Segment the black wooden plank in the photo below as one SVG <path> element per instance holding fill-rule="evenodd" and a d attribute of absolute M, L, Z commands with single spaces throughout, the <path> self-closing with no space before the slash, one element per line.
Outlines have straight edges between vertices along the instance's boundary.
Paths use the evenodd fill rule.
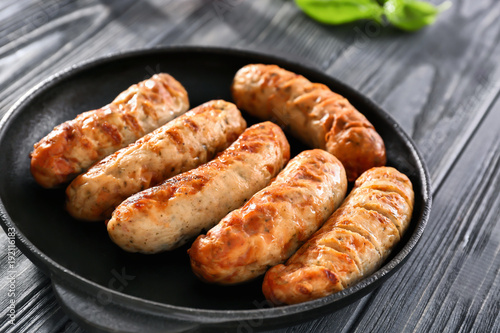
<path fill-rule="evenodd" d="M 30 27 L 30 29 L 19 28 L 20 32 L 27 32 L 20 36 L 11 34 L 4 46 L 0 48 L 0 88 L 4 97 L 0 101 L 0 115 L 6 112 L 13 103 L 33 86 L 50 76 L 77 63 L 108 54 L 155 45 L 155 41 L 161 33 L 173 28 L 186 15 L 196 8 L 197 2 L 175 2 L 169 7 L 159 8 L 152 2 L 138 2 L 129 0 L 115 1 L 105 1 L 89 0 L 71 4 L 80 6 L 68 11 L 65 6 L 54 8 L 56 1 L 32 5 L 40 11 L 51 13 L 46 20 L 34 25 L 30 23 L 37 13 L 18 12 L 19 21 Z M 170 7 L 177 12 L 172 13 Z M 170 3 L 163 3 L 164 7 Z"/>

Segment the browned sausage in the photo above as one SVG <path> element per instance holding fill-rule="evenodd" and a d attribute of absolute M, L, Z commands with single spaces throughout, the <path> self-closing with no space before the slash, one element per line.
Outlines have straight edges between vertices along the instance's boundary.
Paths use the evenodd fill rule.
<path fill-rule="evenodd" d="M 372 167 L 385 165 L 386 159 L 384 142 L 370 122 L 343 97 L 331 91 L 327 86 L 317 83 L 312 83 L 304 77 L 283 69 L 275 65 L 252 64 L 244 67 L 238 71 L 234 78 L 232 89 L 233 97 L 238 107 L 261 119 L 272 120 L 281 125 L 287 126 L 293 134 L 312 147 L 325 149 L 337 157 L 344 164 L 349 182 L 353 181 L 363 172 Z"/>
<path fill-rule="evenodd" d="M 263 292 L 267 299 L 276 304 L 294 304 L 326 296 L 342 290 L 371 274 L 382 264 L 408 227 L 412 215 L 414 196 L 410 180 L 396 169 L 388 167 L 381 167 L 371 169 L 362 174 L 356 182 L 355 187 L 342 205 L 328 220 L 321 229 L 294 254 L 286 263 L 275 266 L 266 273 L 263 284 Z"/>
<path fill-rule="evenodd" d="M 212 159 L 216 154 L 229 146 L 246 129 L 246 123 L 241 114 L 234 104 L 221 100 L 214 100 L 206 103 L 169 122 L 156 130 L 148 134 L 127 147 L 123 148 L 97 163 L 86 172 L 74 179 L 67 189 L 67 210 L 75 218 L 92 221 L 108 219 L 116 206 L 129 196 L 157 184 L 177 174 L 190 170 Z"/>
<path fill-rule="evenodd" d="M 116 97 L 113 102 L 99 109 L 82 113 L 73 120 L 68 121 L 60 125 L 34 145 L 34 149 L 31 155 L 31 172 L 36 181 L 45 188 L 55 187 L 70 180 L 104 157 L 133 142 L 188 110 L 189 104 L 187 93 L 182 85 L 171 76 L 167 74 L 158 74 L 149 79 L 133 85 Z"/>
<path fill-rule="evenodd" d="M 212 227 L 231 211 L 242 206 L 252 195 L 267 185 L 279 172 L 290 158 L 289 145 L 283 132 L 278 126 L 270 122 L 264 122 L 248 128 L 232 145 L 213 160 L 197 168 L 175 176 L 159 185 L 133 195 L 116 208 L 107 226 L 108 233 L 113 241 L 123 249 L 130 252 L 154 253 L 176 248 L 201 232 Z"/>
<path fill-rule="evenodd" d="M 302 152 L 294 158 L 270 185 L 257 193 L 241 208 L 231 212 L 204 236 L 199 236 L 189 251 L 193 271 L 201 279 L 208 282 L 224 284 L 232 284 L 247 281 L 265 273 L 268 268 L 284 261 L 319 228 L 341 203 L 347 190 L 347 181 L 344 168 L 338 159 L 324 150 L 315 149 Z"/>

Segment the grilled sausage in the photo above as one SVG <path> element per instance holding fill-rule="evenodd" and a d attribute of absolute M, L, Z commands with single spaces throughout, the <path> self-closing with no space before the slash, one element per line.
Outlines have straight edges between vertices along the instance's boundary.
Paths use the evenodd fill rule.
<path fill-rule="evenodd" d="M 82 113 L 75 118 L 60 125 L 34 145 L 34 149 L 31 155 L 31 172 L 36 181 L 45 188 L 53 188 L 70 180 L 104 157 L 133 142 L 188 110 L 189 104 L 187 93 L 182 85 L 171 76 L 162 73 L 132 86 L 117 96 L 113 102 L 99 109 Z"/>
<path fill-rule="evenodd" d="M 212 227 L 231 211 L 241 206 L 255 193 L 264 187 L 279 173 L 290 157 L 289 145 L 281 129 L 273 123 L 265 122 L 249 127 L 232 145 L 213 160 L 197 168 L 175 176 L 161 184 L 133 195 L 118 206 L 113 213 L 107 227 L 110 238 L 123 249 L 130 252 L 155 253 L 176 248 L 201 232 Z"/>
<path fill-rule="evenodd" d="M 338 159 L 324 150 L 314 150 L 304 151 L 291 160 L 286 167 L 270 185 L 257 193 L 241 208 L 231 212 L 204 236 L 199 236 L 189 251 L 193 272 L 204 281 L 223 284 L 232 284 L 247 281 L 265 273 L 268 268 L 284 261 L 294 253 L 326 220 L 341 203 L 347 191 L 347 181 L 344 168 Z"/>
<path fill-rule="evenodd" d="M 331 91 L 327 86 L 317 83 L 312 83 L 304 77 L 288 71 L 274 65 L 253 64 L 245 66 L 236 73 L 232 86 L 233 97 L 238 107 L 261 119 L 272 120 L 281 125 L 287 126 L 294 135 L 312 147 L 324 149 L 336 156 L 344 164 L 349 182 L 353 181 L 364 171 L 372 167 L 385 165 L 386 159 L 384 142 L 370 122 L 343 97 Z"/>
<path fill-rule="evenodd" d="M 294 304 L 326 296 L 342 290 L 373 273 L 385 260 L 394 246 L 400 239 L 409 225 L 413 208 L 414 196 L 411 183 L 405 175 L 391 167 L 380 167 L 371 169 L 362 174 L 355 184 L 354 188 L 342 205 L 328 220 L 286 263 L 275 266 L 266 273 L 263 284 L 263 292 L 267 299 L 276 304 Z"/>
<path fill-rule="evenodd" d="M 69 186 L 66 191 L 67 201 L 66 207 L 70 214 L 76 218 L 91 221 L 108 219 L 116 206 L 129 196 L 147 188 L 158 184 L 168 178 L 196 167 L 210 160 L 219 152 L 227 148 L 245 130 L 246 124 L 239 111 L 234 104 L 220 100 L 208 102 L 171 121 L 128 146 L 123 148 L 94 165 L 85 173 L 77 177 Z"/>

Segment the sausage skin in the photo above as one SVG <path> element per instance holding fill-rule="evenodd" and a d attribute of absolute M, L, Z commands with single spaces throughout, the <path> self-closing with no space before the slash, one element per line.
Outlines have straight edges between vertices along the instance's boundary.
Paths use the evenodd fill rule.
<path fill-rule="evenodd" d="M 92 221 L 109 219 L 114 208 L 129 196 L 147 188 L 158 184 L 168 178 L 196 167 L 211 160 L 217 153 L 227 148 L 246 129 L 246 123 L 241 114 L 234 104 L 221 100 L 214 100 L 201 105 L 171 121 L 126 147 L 105 158 L 93 166 L 85 173 L 75 178 L 66 190 L 66 208 L 71 215 L 78 219 Z"/>
<path fill-rule="evenodd" d="M 326 222 L 287 262 L 273 267 L 265 275 L 262 289 L 266 298 L 275 304 L 294 304 L 320 298 L 341 291 L 374 272 L 385 260 L 394 246 L 399 241 L 409 224 L 413 210 L 414 196 L 410 180 L 403 174 L 391 167 L 379 167 L 370 169 L 361 175 L 355 183 L 355 187 L 338 210 Z"/>
<path fill-rule="evenodd" d="M 336 156 L 344 165 L 349 181 L 353 181 L 363 172 L 372 167 L 385 165 L 386 159 L 384 142 L 371 123 L 342 96 L 331 91 L 327 86 L 317 83 L 312 83 L 304 77 L 283 69 L 275 65 L 251 64 L 240 69 L 235 75 L 232 86 L 233 97 L 238 107 L 261 119 L 272 120 L 281 125 L 286 125 L 294 135 L 312 147 L 324 149 Z"/>
<path fill-rule="evenodd" d="M 187 92 L 181 84 L 170 75 L 162 73 L 155 75 L 149 79 L 133 85 L 121 93 L 109 104 L 99 109 L 82 113 L 74 119 L 63 123 L 57 126 L 46 136 L 34 145 L 34 149 L 31 155 L 31 172 L 37 183 L 46 188 L 52 188 L 69 181 L 79 174 L 104 157 L 124 147 L 190 109 Z"/>
<path fill-rule="evenodd" d="M 201 279 L 209 283 L 232 284 L 247 281 L 265 273 L 268 268 L 284 261 L 294 253 L 326 220 L 341 203 L 347 191 L 347 181 L 344 168 L 339 160 L 324 150 L 316 149 L 302 152 L 289 162 L 286 167 L 269 186 L 255 194 L 243 207 L 231 212 L 204 236 L 199 236 L 189 251 L 193 272 Z"/>
<path fill-rule="evenodd" d="M 199 167 L 173 177 L 159 185 L 138 193 L 128 198 L 115 209 L 107 226 L 108 233 L 111 239 L 123 249 L 130 252 L 153 253 L 170 250 L 182 245 L 202 231 L 212 227 L 231 211 L 242 206 L 252 195 L 266 186 L 279 172 L 290 158 L 290 147 L 282 130 L 276 125 L 270 122 L 264 122 L 250 127 L 228 148 L 211 161 Z"/>

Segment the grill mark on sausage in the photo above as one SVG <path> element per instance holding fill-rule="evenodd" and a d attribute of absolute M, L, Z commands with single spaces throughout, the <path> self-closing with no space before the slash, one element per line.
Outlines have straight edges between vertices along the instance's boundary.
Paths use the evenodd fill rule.
<path fill-rule="evenodd" d="M 181 134 L 179 133 L 178 129 L 174 128 L 170 130 L 166 132 L 165 131 L 165 135 L 169 137 L 172 143 L 173 142 L 175 144 L 179 152 L 183 152 L 185 149 L 184 145 L 184 141 Z"/>
<path fill-rule="evenodd" d="M 318 244 L 313 247 L 316 251 L 326 255 L 332 260 L 323 259 L 319 259 L 319 262 L 313 264 L 316 266 L 318 266 L 326 270 L 330 270 L 331 272 L 336 274 L 344 289 L 350 285 L 349 279 L 350 275 L 356 274 L 360 274 L 360 271 L 358 265 L 350 256 L 345 253 L 339 251 L 327 245 Z"/>
<path fill-rule="evenodd" d="M 367 273 L 363 264 L 363 260 L 359 257 L 363 255 L 363 252 L 368 252 L 374 250 L 379 254 L 378 262 L 381 258 L 380 253 L 370 241 L 360 234 L 336 226 L 329 232 L 327 238 L 323 237 L 319 243 L 330 247 L 349 256 L 356 264 L 361 274 Z"/>
<path fill-rule="evenodd" d="M 337 228 L 346 230 L 359 235 L 361 237 L 362 237 L 372 244 L 374 248 L 377 252 L 380 258 L 385 258 L 385 256 L 381 250 L 380 246 L 374 243 L 373 239 L 367 235 L 367 231 L 359 227 L 355 228 L 355 224 L 345 225 L 340 225 L 340 224 L 336 226 Z M 374 235 L 373 238 L 375 237 Z"/>
<path fill-rule="evenodd" d="M 192 120 L 188 118 L 184 119 L 184 121 L 185 125 L 193 130 L 193 132 L 197 132 L 199 130 L 199 126 Z"/>
<path fill-rule="evenodd" d="M 327 278 L 331 283 L 335 285 L 340 282 L 341 282 L 339 278 L 338 278 L 336 274 L 328 269 L 325 268 L 324 271 Z"/>
<path fill-rule="evenodd" d="M 78 131 L 78 130 L 75 125 L 68 122 L 64 123 L 59 127 L 60 132 L 62 132 L 63 137 L 65 141 L 70 141 L 74 140 L 77 135 Z M 62 148 L 61 146 L 58 147 Z M 38 146 L 38 145 L 39 144 L 35 145 Z"/>
<path fill-rule="evenodd" d="M 321 175 L 316 172 L 314 172 L 310 167 L 304 166 L 302 166 L 298 168 L 296 175 L 295 180 L 307 180 L 315 182 L 320 183 L 322 182 L 322 178 Z"/>
<path fill-rule="evenodd" d="M 103 122 L 105 123 L 100 124 L 100 128 L 104 131 L 102 132 L 107 135 L 113 143 L 115 145 L 119 145 L 122 141 L 122 137 L 119 130 L 118 131 L 117 127 L 107 122 Z"/>
<path fill-rule="evenodd" d="M 402 217 L 399 212 L 409 209 L 406 201 L 399 193 L 391 192 L 386 192 L 378 190 L 374 190 L 369 194 L 363 191 L 361 195 L 368 196 L 368 200 L 361 202 L 354 202 L 352 205 L 353 208 L 363 208 L 369 211 L 373 211 L 389 220 L 397 229 L 400 237 L 402 237 L 403 231 L 403 226 L 401 221 Z"/>
<path fill-rule="evenodd" d="M 243 209 L 241 213 L 244 218 L 243 230 L 247 236 L 251 236 L 258 233 L 269 233 L 269 230 L 273 228 L 272 221 L 279 213 L 275 206 L 270 203 L 264 205 L 256 204 L 251 211 Z"/>
<path fill-rule="evenodd" d="M 201 191 L 203 187 L 209 184 L 210 178 L 202 174 L 196 173 L 185 173 L 173 177 L 163 182 L 161 188 L 151 188 L 140 193 L 140 195 L 136 195 L 125 201 L 126 204 L 132 204 L 136 205 L 136 202 L 152 200 L 163 203 L 163 205 L 167 205 L 169 200 L 175 196 L 184 195 L 192 195 Z"/>
<path fill-rule="evenodd" d="M 336 246 L 331 242 L 325 242 L 318 243 L 318 247 L 323 247 L 324 249 L 328 249 L 328 252 L 336 252 L 342 255 L 346 258 L 348 258 L 349 259 L 345 261 L 352 263 L 356 268 L 359 272 L 362 272 L 360 264 L 355 260 L 354 259 L 350 253 L 346 253 L 341 247 L 337 246 Z M 342 278 L 338 278 L 344 287 L 345 289 L 348 285 L 348 281 Z M 326 270 L 330 270 L 327 267 L 322 265 L 317 265 L 321 267 L 322 267 Z M 334 274 L 332 271 L 330 272 Z"/>
<path fill-rule="evenodd" d="M 384 254 L 383 239 L 379 239 L 377 235 L 373 233 L 368 229 L 358 223 L 357 224 L 355 219 L 349 216 L 345 216 L 341 215 L 337 220 L 339 221 L 335 224 L 336 228 L 341 228 L 358 234 L 368 240 L 375 248 L 378 252 L 381 258 L 385 258 L 387 253 Z M 384 224 L 392 224 L 392 222 L 377 212 L 373 212 L 378 222 L 374 228 L 380 227 L 385 229 Z M 368 212 L 365 208 L 356 208 L 359 210 L 364 210 Z M 398 241 L 399 239 L 399 231 L 396 229 L 398 232 Z"/>
<path fill-rule="evenodd" d="M 122 113 L 121 116 L 123 119 L 126 125 L 134 134 L 138 136 L 143 133 L 143 129 L 142 128 L 135 117 L 131 115 L 126 113 Z"/>
<path fill-rule="evenodd" d="M 405 202 L 409 207 L 412 207 L 412 199 L 406 194 L 404 190 L 401 189 L 401 187 L 396 185 L 392 183 L 378 183 L 374 184 L 369 184 L 363 185 L 363 188 L 365 188 L 373 190 L 378 190 L 378 191 L 396 195 L 401 196 Z"/>

